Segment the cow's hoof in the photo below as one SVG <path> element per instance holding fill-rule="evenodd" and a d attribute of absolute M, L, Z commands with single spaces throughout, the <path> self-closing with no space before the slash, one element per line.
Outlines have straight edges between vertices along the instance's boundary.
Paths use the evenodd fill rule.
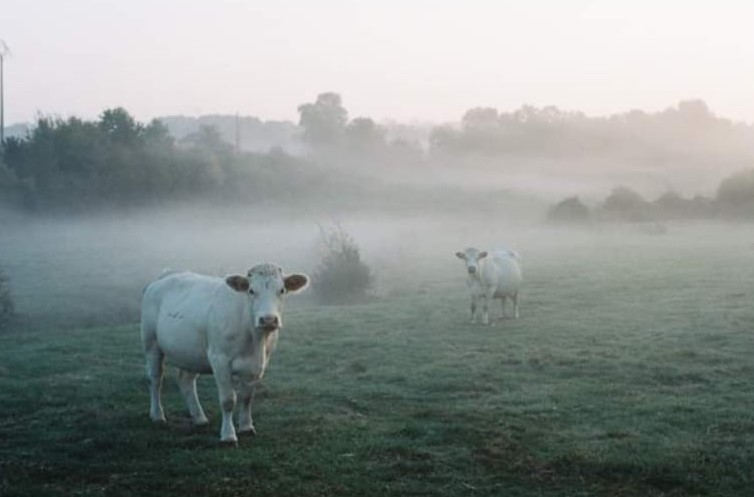
<path fill-rule="evenodd" d="M 238 440 L 236 439 L 229 439 L 225 440 L 220 440 L 220 446 L 226 448 L 237 448 L 238 446 Z"/>
<path fill-rule="evenodd" d="M 163 416 L 155 417 L 150 417 L 153 423 L 158 424 L 166 424 L 166 419 L 163 414 Z"/>
<path fill-rule="evenodd" d="M 240 436 L 255 436 L 258 434 L 253 426 L 249 428 L 240 429 L 238 433 L 239 433 Z"/>
<path fill-rule="evenodd" d="M 194 426 L 199 427 L 203 427 L 208 425 L 209 424 L 209 420 L 205 417 L 204 418 L 192 419 L 192 422 Z"/>

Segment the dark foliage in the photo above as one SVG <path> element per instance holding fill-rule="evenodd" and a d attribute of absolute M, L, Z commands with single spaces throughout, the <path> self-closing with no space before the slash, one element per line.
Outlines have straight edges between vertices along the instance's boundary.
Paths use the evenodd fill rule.
<path fill-rule="evenodd" d="M 738 218 L 754 219 L 754 169 L 747 169 L 734 174 L 722 181 L 717 192 L 717 202 L 722 215 Z"/>
<path fill-rule="evenodd" d="M 549 209 L 547 215 L 547 221 L 558 224 L 582 224 L 589 221 L 590 215 L 589 209 L 576 195 L 565 199 L 556 204 Z"/>
<path fill-rule="evenodd" d="M 11 293 L 9 280 L 2 270 L 0 270 L 0 330 L 5 329 L 10 323 L 13 317 L 15 309 Z"/>
<path fill-rule="evenodd" d="M 642 196 L 630 188 L 624 187 L 616 187 L 605 200 L 601 207 L 601 211 L 604 217 L 611 220 L 630 221 L 634 222 L 651 220 L 653 216 L 650 203 L 645 200 Z"/>
<path fill-rule="evenodd" d="M 238 153 L 225 141 L 215 128 L 203 125 L 176 143 L 164 125 L 156 120 L 146 125 L 136 122 L 123 108 L 105 110 L 97 121 L 85 121 L 75 118 L 64 120 L 41 117 L 25 138 L 9 138 L 3 151 L 4 167 L 0 167 L 0 188 L 11 193 L 15 203 L 32 210 L 85 210 L 102 206 L 117 207 L 160 203 L 172 200 L 196 199 L 215 200 L 227 203 L 248 201 L 251 197 L 261 200 L 274 193 L 298 188 L 302 191 L 308 179 L 299 166 L 302 161 L 277 151 L 266 154 Z M 276 174 L 270 177 L 270 169 Z"/>

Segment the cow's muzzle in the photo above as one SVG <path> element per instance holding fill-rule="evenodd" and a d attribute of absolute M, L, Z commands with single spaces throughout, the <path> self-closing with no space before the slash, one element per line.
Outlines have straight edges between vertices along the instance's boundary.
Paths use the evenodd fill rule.
<path fill-rule="evenodd" d="M 468 267 L 468 273 L 471 274 L 475 274 L 477 270 L 477 268 L 475 267 Z"/>
<path fill-rule="evenodd" d="M 259 317 L 257 325 L 260 328 L 266 331 L 273 331 L 280 327 L 280 318 L 275 315 L 268 315 Z"/>

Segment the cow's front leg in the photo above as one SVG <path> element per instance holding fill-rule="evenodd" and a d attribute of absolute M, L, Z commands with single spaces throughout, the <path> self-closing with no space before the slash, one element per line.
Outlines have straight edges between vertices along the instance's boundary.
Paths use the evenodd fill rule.
<path fill-rule="evenodd" d="M 240 378 L 238 387 L 239 395 L 240 407 L 238 415 L 238 433 L 242 435 L 247 434 L 256 435 L 256 431 L 253 424 L 252 413 L 252 406 L 256 385 L 256 381 L 250 378 Z"/>
<path fill-rule="evenodd" d="M 219 400 L 222 412 L 222 423 L 220 435 L 221 442 L 237 443 L 237 437 L 232 417 L 236 402 L 236 394 L 233 383 L 232 372 L 230 365 L 230 361 L 226 358 L 220 356 L 218 357 L 210 357 L 210 362 L 217 388 Z"/>
<path fill-rule="evenodd" d="M 470 320 L 471 323 L 474 324 L 476 323 L 477 307 L 477 297 L 473 295 L 472 295 L 471 299 L 470 310 L 471 315 Z"/>
<path fill-rule="evenodd" d="M 490 325 L 489 314 L 489 303 L 491 300 L 491 296 L 485 295 L 481 298 L 483 299 L 482 312 L 482 325 Z"/>

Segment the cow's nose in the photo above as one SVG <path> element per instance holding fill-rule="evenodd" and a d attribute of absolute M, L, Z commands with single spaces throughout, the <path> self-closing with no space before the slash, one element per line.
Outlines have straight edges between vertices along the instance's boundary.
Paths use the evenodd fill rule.
<path fill-rule="evenodd" d="M 279 324 L 279 318 L 274 315 L 267 315 L 259 317 L 259 326 L 264 327 L 277 327 Z"/>
<path fill-rule="evenodd" d="M 470 274 L 474 274 L 476 271 L 476 267 L 470 267 L 469 266 L 468 271 Z"/>

